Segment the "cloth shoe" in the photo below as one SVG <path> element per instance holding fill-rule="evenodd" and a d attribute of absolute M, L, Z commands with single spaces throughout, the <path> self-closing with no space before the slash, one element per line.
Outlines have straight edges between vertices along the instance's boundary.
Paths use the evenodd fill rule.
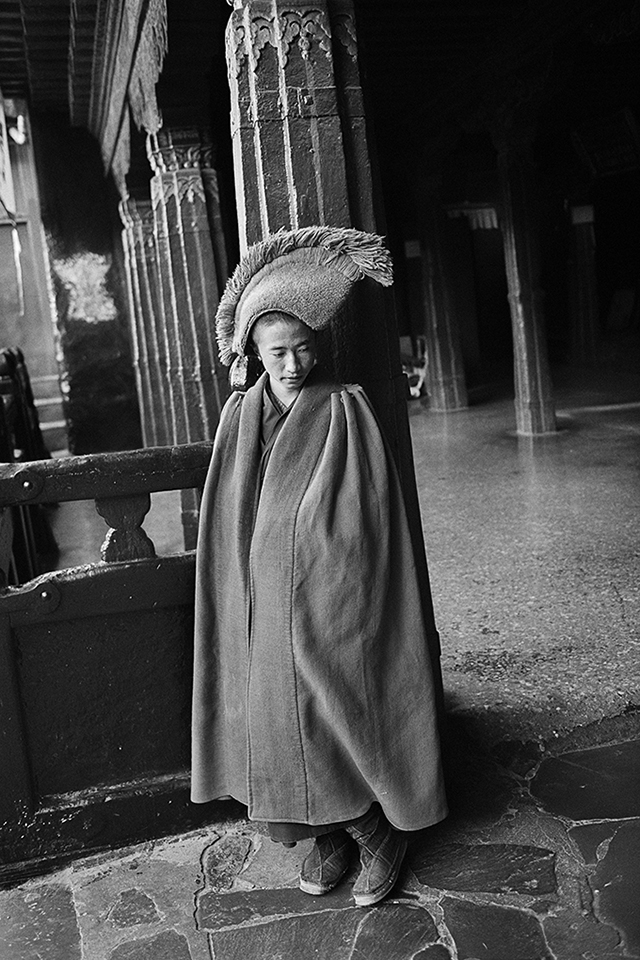
<path fill-rule="evenodd" d="M 320 895 L 327 893 L 336 886 L 347 870 L 350 864 L 350 850 L 351 842 L 341 829 L 317 837 L 310 852 L 302 863 L 299 884 L 301 890 L 307 894 Z"/>
<path fill-rule="evenodd" d="M 382 812 L 378 810 L 368 815 L 357 824 L 345 828 L 348 834 L 356 840 L 359 848 L 362 868 L 353 888 L 353 895 L 357 906 L 370 906 L 379 902 L 391 891 L 397 880 L 407 848 L 407 842 L 389 823 Z"/>

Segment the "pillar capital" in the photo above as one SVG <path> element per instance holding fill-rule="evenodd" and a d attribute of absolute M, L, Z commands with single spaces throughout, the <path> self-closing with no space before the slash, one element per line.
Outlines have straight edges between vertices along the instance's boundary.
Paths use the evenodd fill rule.
<path fill-rule="evenodd" d="M 147 137 L 147 154 L 154 173 L 178 173 L 182 171 L 208 169 L 213 167 L 214 159 L 214 147 L 208 134 L 194 127 L 164 128 Z"/>
<path fill-rule="evenodd" d="M 245 0 L 236 3 L 227 26 L 226 47 L 232 106 L 231 123 L 235 162 L 240 240 L 243 248 L 281 227 L 294 228 L 315 223 L 376 229 L 371 200 L 371 171 L 367 149 L 363 101 L 357 57 L 357 42 L 352 0 Z"/>
<path fill-rule="evenodd" d="M 231 76 L 238 76 L 244 60 L 248 58 L 252 70 L 256 70 L 265 50 L 272 48 L 277 54 L 281 67 L 286 67 L 293 50 L 297 47 L 303 60 L 308 61 L 314 57 L 332 59 L 331 33 L 326 2 L 310 4 L 307 0 L 287 0 L 286 5 L 276 0 L 247 0 L 235 5 L 228 25 L 228 65 Z"/>

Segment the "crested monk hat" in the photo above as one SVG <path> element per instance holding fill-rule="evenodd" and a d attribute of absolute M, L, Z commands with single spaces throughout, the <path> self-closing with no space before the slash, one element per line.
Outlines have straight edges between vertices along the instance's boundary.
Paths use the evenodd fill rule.
<path fill-rule="evenodd" d="M 272 312 L 283 312 L 301 321 L 314 330 L 325 329 L 346 301 L 354 284 L 365 277 L 370 277 L 385 287 L 393 283 L 391 257 L 380 236 L 348 228 L 316 226 L 287 231 L 281 230 L 249 248 L 229 280 L 219 304 L 216 316 L 216 332 L 221 362 L 225 365 L 246 365 L 247 345 L 251 329 L 259 317 Z"/>

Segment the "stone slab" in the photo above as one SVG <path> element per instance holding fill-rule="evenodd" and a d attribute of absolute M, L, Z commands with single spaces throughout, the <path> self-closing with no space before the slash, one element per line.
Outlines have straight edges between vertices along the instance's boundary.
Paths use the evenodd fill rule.
<path fill-rule="evenodd" d="M 346 960 L 350 957 L 351 947 L 360 920 L 354 911 L 331 911 L 315 915 L 288 917 L 273 922 L 239 928 L 209 935 L 212 955 L 218 960 L 307 960 L 322 960 L 329 957 L 333 960 Z"/>
<path fill-rule="evenodd" d="M 451 960 L 451 955 L 448 949 L 444 946 L 440 944 L 436 944 L 428 947 L 416 954 L 414 960 Z"/>
<path fill-rule="evenodd" d="M 281 918 L 346 909 L 354 906 L 351 896 L 351 888 L 343 884 L 321 897 L 308 896 L 297 888 L 289 888 L 268 890 L 243 891 L 221 894 L 205 891 L 199 895 L 197 902 L 196 921 L 199 930 L 214 931 L 226 928 L 271 921 L 275 918 Z"/>
<path fill-rule="evenodd" d="M 54 882 L 15 890 L 3 895 L 0 913 L 0 940 L 2 960 L 33 960 L 37 957 L 49 960 L 82 960 L 80 937 L 71 890 L 68 885 Z"/>
<path fill-rule="evenodd" d="M 142 891 L 136 888 L 121 891 L 109 914 L 108 918 L 115 926 L 128 927 L 143 924 L 152 924 L 160 922 L 160 914 L 152 898 Z"/>
<path fill-rule="evenodd" d="M 141 847 L 119 860 L 96 864 L 94 868 L 74 871 L 72 875 L 75 902 L 87 960 L 110 960 L 114 951 L 134 941 L 138 943 L 168 930 L 183 938 L 188 946 L 191 960 L 210 960 L 206 937 L 196 930 L 194 921 L 195 899 L 204 884 L 200 859 L 209 839 L 202 838 L 198 845 L 187 842 L 187 859 L 181 860 L 176 844 Z"/>
<path fill-rule="evenodd" d="M 175 931 L 171 930 L 160 933 L 155 936 L 124 942 L 114 949 L 109 955 L 109 960 L 193 960 L 189 949 L 186 938 Z"/>
<path fill-rule="evenodd" d="M 568 832 L 569 837 L 575 842 L 586 864 L 594 866 L 604 850 L 613 837 L 618 827 L 618 821 L 608 821 L 596 823 L 581 824 L 571 828 Z"/>
<path fill-rule="evenodd" d="M 421 957 L 426 949 L 436 944 L 438 934 L 432 917 L 424 907 L 398 902 L 389 902 L 368 911 L 353 907 L 343 910 L 331 910 L 292 917 L 274 918 L 269 922 L 246 926 L 211 934 L 210 938 L 213 954 L 217 960 L 326 960 L 410 960 Z M 449 960 L 449 953 L 428 955 L 431 960 Z"/>
<path fill-rule="evenodd" d="M 454 939 L 458 954 L 458 960 L 553 960 L 546 946 L 541 925 L 533 915 L 512 908 L 486 904 L 482 904 L 446 897 L 441 902 L 445 922 Z"/>
<path fill-rule="evenodd" d="M 263 888 L 297 886 L 301 866 L 304 859 L 310 851 L 312 846 L 312 840 L 299 841 L 294 848 L 285 848 L 282 844 L 272 841 L 266 837 L 261 837 L 257 840 L 258 848 L 248 861 L 241 875 L 242 881 L 253 886 Z"/>
<path fill-rule="evenodd" d="M 594 912 L 601 922 L 610 924 L 619 931 L 628 956 L 640 957 L 640 819 L 619 826 L 606 851 L 597 866 L 591 882 L 594 890 Z"/>
<path fill-rule="evenodd" d="M 217 892 L 230 889 L 241 870 L 251 850 L 251 838 L 237 833 L 230 833 L 217 840 L 206 849 L 203 854 L 203 867 L 205 882 L 208 888 Z"/>
<path fill-rule="evenodd" d="M 619 951 L 620 939 L 616 931 L 610 926 L 597 922 L 592 915 L 579 915 L 574 911 L 563 910 L 546 918 L 543 922 L 544 931 L 550 948 L 554 956 L 563 960 L 584 960 L 588 958 L 603 960 L 621 956 Z"/>
<path fill-rule="evenodd" d="M 358 929 L 350 958 L 356 960 L 409 960 L 419 951 L 438 940 L 438 934 L 432 915 L 424 908 L 403 903 L 390 902 L 366 912 Z M 362 909 L 357 912 L 362 916 Z"/>
<path fill-rule="evenodd" d="M 470 845 L 452 844 L 432 852 L 425 850 L 409 863 L 420 883 L 433 888 L 456 891 L 497 893 L 544 894 L 555 893 L 557 888 L 554 869 L 555 853 L 547 849 L 524 845 L 487 843 Z"/>
<path fill-rule="evenodd" d="M 640 740 L 634 740 L 624 743 L 618 743 L 564 754 L 544 761 L 531 785 L 531 791 L 551 813 L 579 821 L 640 817 Z"/>

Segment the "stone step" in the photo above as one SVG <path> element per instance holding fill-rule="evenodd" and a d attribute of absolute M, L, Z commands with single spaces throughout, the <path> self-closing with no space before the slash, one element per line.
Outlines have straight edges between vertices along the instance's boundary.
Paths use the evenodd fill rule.
<path fill-rule="evenodd" d="M 38 415 L 39 421 L 42 427 L 45 423 L 49 423 L 64 420 L 63 413 L 62 398 L 59 396 L 48 398 L 36 398 L 34 402 Z"/>
<path fill-rule="evenodd" d="M 57 375 L 34 376 L 30 378 L 31 387 L 35 399 L 40 399 L 55 398 L 59 399 L 61 395 L 60 383 Z"/>
<path fill-rule="evenodd" d="M 59 378 L 55 375 L 48 375 L 31 378 L 31 385 L 34 397 L 34 402 L 37 412 L 44 443 L 48 451 L 53 454 L 60 452 L 68 453 L 67 423 L 64 417 L 62 396 L 60 387 Z"/>
<path fill-rule="evenodd" d="M 41 423 L 41 430 L 44 443 L 48 451 L 54 456 L 68 453 L 67 424 L 65 420 L 59 420 Z"/>

